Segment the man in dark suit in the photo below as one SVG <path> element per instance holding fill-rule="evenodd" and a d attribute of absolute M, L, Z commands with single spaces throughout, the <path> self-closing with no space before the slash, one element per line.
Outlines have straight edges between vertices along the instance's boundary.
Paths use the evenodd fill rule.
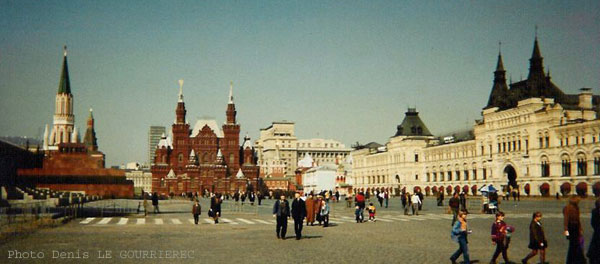
<path fill-rule="evenodd" d="M 301 239 L 301 234 L 303 226 L 303 220 L 306 215 L 306 209 L 305 202 L 300 197 L 300 193 L 296 192 L 295 197 L 292 203 L 291 211 L 292 217 L 294 220 L 294 228 L 297 240 Z"/>
<path fill-rule="evenodd" d="M 273 215 L 277 220 L 277 224 L 276 228 L 277 238 L 281 238 L 281 239 L 285 240 L 285 236 L 287 231 L 287 221 L 290 215 L 289 202 L 285 199 L 285 195 L 281 195 L 279 200 L 274 203 L 273 210 Z"/>

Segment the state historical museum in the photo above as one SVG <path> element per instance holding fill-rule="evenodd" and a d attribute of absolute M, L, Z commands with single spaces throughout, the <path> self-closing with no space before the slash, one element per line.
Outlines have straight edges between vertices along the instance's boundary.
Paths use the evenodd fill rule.
<path fill-rule="evenodd" d="M 156 154 L 154 162 L 151 168 L 152 176 L 152 191 L 162 195 L 178 195 L 184 193 L 204 193 L 208 192 L 221 193 L 255 190 L 259 174 L 259 168 L 256 162 L 254 151 L 250 138 L 245 137 L 241 147 L 239 143 L 240 125 L 236 123 L 236 112 L 233 100 L 233 89 L 231 85 L 226 114 L 226 122 L 220 130 L 215 120 L 198 120 L 192 131 L 186 120 L 186 112 L 182 89 L 183 83 L 181 79 L 180 84 L 179 98 L 176 109 L 176 118 L 172 128 L 172 134 L 169 138 L 163 135 L 156 149 Z"/>

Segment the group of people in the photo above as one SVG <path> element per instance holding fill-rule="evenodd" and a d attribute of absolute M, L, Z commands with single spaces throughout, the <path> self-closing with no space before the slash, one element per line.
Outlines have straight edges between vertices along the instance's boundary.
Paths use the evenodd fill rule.
<path fill-rule="evenodd" d="M 276 219 L 276 234 L 278 239 L 286 240 L 287 226 L 287 222 L 289 218 L 293 218 L 294 222 L 294 229 L 297 241 L 301 239 L 304 220 L 306 217 L 306 224 L 313 226 L 315 221 L 315 215 L 319 226 L 323 222 L 323 227 L 327 227 L 329 224 L 329 215 L 330 209 L 328 199 L 325 199 L 319 194 L 315 200 L 312 194 L 309 194 L 304 200 L 299 193 L 295 193 L 295 196 L 290 207 L 289 203 L 284 195 L 281 195 L 279 200 L 276 201 L 273 206 L 273 215 Z"/>
<path fill-rule="evenodd" d="M 401 200 L 405 215 L 409 215 L 408 214 L 409 209 L 412 209 L 412 215 L 418 215 L 418 212 L 423 209 L 422 208 L 424 196 L 420 191 L 413 193 L 412 195 L 408 192 L 403 193 L 401 196 Z"/>
<path fill-rule="evenodd" d="M 569 241 L 569 246 L 566 258 L 566 264 L 580 264 L 585 263 L 600 264 L 600 198 L 595 201 L 595 206 L 591 213 L 591 223 L 593 230 L 593 235 L 586 256 L 584 252 L 583 228 L 580 220 L 579 201 L 579 197 L 572 197 L 563 209 L 564 221 L 564 234 Z M 492 244 L 496 246 L 495 252 L 493 253 L 490 263 L 496 263 L 497 258 L 501 255 L 506 263 L 510 263 L 508 256 L 508 250 L 511 239 L 511 234 L 514 232 L 515 228 L 505 222 L 505 215 L 502 211 L 497 211 L 495 220 L 492 224 L 491 229 L 491 238 Z M 528 263 L 529 260 L 539 254 L 540 259 L 540 263 L 544 264 L 548 245 L 542 223 L 542 213 L 538 211 L 532 214 L 532 219 L 529 225 L 529 241 L 528 248 L 531 249 L 530 253 L 521 259 L 521 263 Z M 467 217 L 468 213 L 463 210 L 457 211 L 456 218 L 452 224 L 451 236 L 452 240 L 458 243 L 459 247 L 454 254 L 451 255 L 450 260 L 455 264 L 457 260 L 462 254 L 465 264 L 469 264 L 470 260 L 467 235 L 471 233 L 467 223 Z"/>
<path fill-rule="evenodd" d="M 221 204 L 223 200 L 223 198 L 221 194 L 217 193 L 213 193 L 212 195 L 211 193 L 211 198 L 210 207 L 208 211 L 208 216 L 213 219 L 214 223 L 214 224 L 218 224 L 219 217 L 221 217 Z M 192 207 L 192 212 L 194 219 L 195 224 L 197 225 L 199 221 L 199 216 L 201 215 L 202 211 L 201 206 L 198 199 L 196 199 L 193 206 Z"/>
<path fill-rule="evenodd" d="M 160 213 L 158 205 L 159 201 L 159 198 L 157 193 L 155 191 L 151 196 L 151 200 L 153 208 L 153 213 L 156 214 Z M 144 215 L 145 216 L 147 216 L 149 209 L 150 206 L 147 197 L 149 194 L 142 192 L 143 200 L 142 205 L 143 203 Z M 139 203 L 138 205 L 138 214 L 139 212 Z"/>

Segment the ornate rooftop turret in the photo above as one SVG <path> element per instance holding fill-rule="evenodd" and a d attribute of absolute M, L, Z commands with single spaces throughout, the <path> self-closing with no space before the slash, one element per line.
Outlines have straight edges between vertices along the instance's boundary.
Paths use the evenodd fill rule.
<path fill-rule="evenodd" d="M 494 72 L 494 78 L 492 90 L 489 97 L 487 107 L 486 105 L 485 109 L 495 107 L 503 108 L 507 106 L 508 87 L 506 83 L 506 77 L 502 59 L 501 50 L 499 50 L 497 64 L 496 69 Z"/>

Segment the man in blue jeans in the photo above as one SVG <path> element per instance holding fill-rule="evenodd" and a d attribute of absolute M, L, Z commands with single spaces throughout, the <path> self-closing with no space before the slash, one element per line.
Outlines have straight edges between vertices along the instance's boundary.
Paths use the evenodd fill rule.
<path fill-rule="evenodd" d="M 470 264 L 467 235 L 471 233 L 467 226 L 467 213 L 461 210 L 458 214 L 458 220 L 452 228 L 451 237 L 453 241 L 458 242 L 459 248 L 450 258 L 453 264 L 457 263 L 456 261 L 461 254 L 463 255 L 464 263 L 466 264 Z"/>

